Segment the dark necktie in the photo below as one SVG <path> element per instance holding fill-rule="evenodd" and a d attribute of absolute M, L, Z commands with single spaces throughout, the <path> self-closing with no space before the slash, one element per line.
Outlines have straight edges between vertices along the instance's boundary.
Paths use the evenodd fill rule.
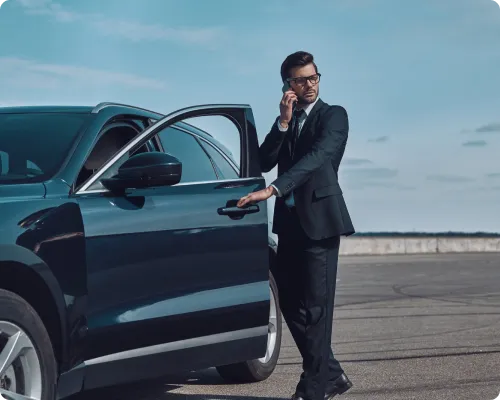
<path fill-rule="evenodd" d="M 298 140 L 300 128 L 300 124 L 306 116 L 305 110 L 296 110 L 293 115 L 292 122 L 291 143 L 291 154 L 293 159 L 296 144 Z M 285 203 L 287 207 L 291 208 L 295 206 L 295 201 L 293 191 L 285 197 Z"/>
<path fill-rule="evenodd" d="M 292 157 L 295 152 L 295 148 L 299 135 L 300 124 L 303 119 L 305 116 L 305 111 L 301 109 L 299 110 L 295 110 L 293 116 L 292 132 L 291 139 L 291 147 Z"/>

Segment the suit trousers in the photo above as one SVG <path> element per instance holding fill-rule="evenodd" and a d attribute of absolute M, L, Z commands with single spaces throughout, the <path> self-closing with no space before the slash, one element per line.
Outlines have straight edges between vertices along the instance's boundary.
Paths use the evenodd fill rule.
<path fill-rule="evenodd" d="M 329 383 L 339 377 L 343 372 L 339 362 L 335 359 L 331 346 L 332 326 L 340 237 L 337 236 L 322 240 L 311 240 L 303 231 L 295 208 L 290 208 L 287 223 L 287 230 L 279 234 L 277 262 L 272 270 L 277 285 L 281 311 L 302 357 L 303 370 L 295 393 L 307 400 L 323 400 Z"/>

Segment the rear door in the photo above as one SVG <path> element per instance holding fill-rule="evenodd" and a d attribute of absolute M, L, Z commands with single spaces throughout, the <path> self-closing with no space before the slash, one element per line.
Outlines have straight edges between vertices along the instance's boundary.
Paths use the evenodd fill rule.
<path fill-rule="evenodd" d="M 247 106 L 222 106 L 190 107 L 169 115 L 148 128 L 116 154 L 77 193 L 84 220 L 87 249 L 89 311 L 87 318 L 89 327 L 86 354 L 87 373 L 84 385 L 89 388 L 159 375 L 179 369 L 202 368 L 258 358 L 265 355 L 270 302 L 269 283 L 267 209 L 264 203 L 242 210 L 236 207 L 237 200 L 248 193 L 266 187 L 257 160 L 248 156 L 257 152 L 258 144 L 251 109 Z M 180 159 L 183 164 L 183 177 L 178 185 L 128 190 L 123 196 L 110 193 L 100 184 L 100 180 L 114 174 L 119 165 L 151 138 L 159 138 L 165 150 Z M 220 116 L 229 119 L 240 133 L 240 173 L 223 179 L 196 138 L 188 132 L 174 128 L 175 123 L 199 116 Z"/>

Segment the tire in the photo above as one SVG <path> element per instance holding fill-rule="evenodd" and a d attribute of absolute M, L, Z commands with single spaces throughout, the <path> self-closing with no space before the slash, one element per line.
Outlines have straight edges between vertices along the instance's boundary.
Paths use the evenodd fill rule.
<path fill-rule="evenodd" d="M 216 367 L 219 374 L 223 379 L 230 382 L 245 383 L 259 382 L 265 380 L 271 376 L 277 364 L 280 353 L 282 334 L 282 318 L 279 305 L 278 296 L 278 292 L 275 280 L 270 272 L 270 289 L 271 293 L 270 328 L 274 325 L 276 334 L 273 348 L 269 357 L 265 357 L 240 363 Z M 274 315 L 276 316 L 274 324 L 272 324 L 273 305 L 275 309 Z M 268 333 L 268 347 L 270 344 L 271 332 Z"/>
<path fill-rule="evenodd" d="M 0 394 L 5 398 L 9 398 L 9 391 L 42 400 L 54 400 L 56 395 L 57 366 L 51 341 L 44 324 L 34 309 L 21 297 L 11 292 L 0 289 L 0 369 L 2 362 L 2 352 L 8 343 L 10 336 L 12 344 L 17 334 L 19 343 L 24 345 L 23 355 L 16 357 L 7 364 L 13 365 L 0 377 Z"/>

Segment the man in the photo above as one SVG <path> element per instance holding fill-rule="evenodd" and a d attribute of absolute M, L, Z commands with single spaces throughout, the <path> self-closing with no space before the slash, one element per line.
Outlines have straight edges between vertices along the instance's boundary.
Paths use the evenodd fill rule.
<path fill-rule="evenodd" d="M 338 169 L 343 156 L 348 136 L 348 115 L 342 106 L 330 106 L 318 98 L 320 75 L 311 53 L 297 52 L 287 57 L 280 68 L 285 91 L 280 104 L 280 114 L 260 148 L 260 159 L 262 171 L 268 172 L 278 165 L 278 178 L 267 188 L 250 194 L 240 199 L 238 206 L 243 207 L 248 204 L 266 200 L 276 194 L 273 230 L 278 236 L 278 260 L 273 271 L 278 286 L 281 310 L 303 359 L 303 370 L 293 398 L 299 400 L 318 400 L 329 399 L 348 390 L 352 385 L 334 356 L 331 347 L 332 325 L 340 236 L 354 234 L 354 229 L 338 181 Z"/>

